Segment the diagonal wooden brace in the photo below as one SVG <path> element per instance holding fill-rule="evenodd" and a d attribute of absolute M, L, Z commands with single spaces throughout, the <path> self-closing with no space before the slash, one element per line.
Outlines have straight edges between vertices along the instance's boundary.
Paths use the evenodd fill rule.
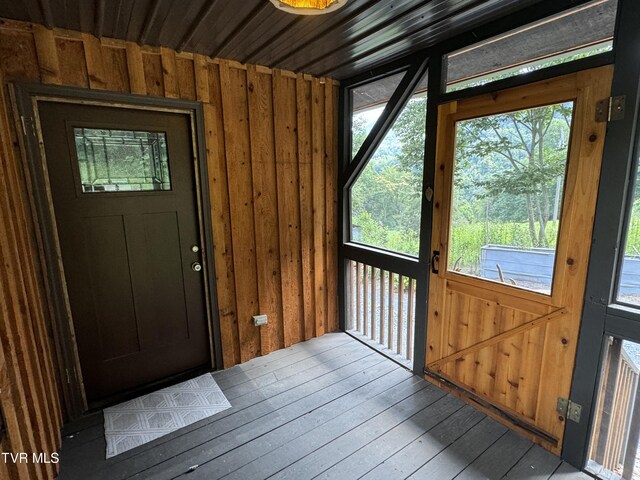
<path fill-rule="evenodd" d="M 551 320 L 564 315 L 568 314 L 568 309 L 563 307 L 511 329 L 503 332 L 498 335 L 472 345 L 450 355 L 446 356 L 427 365 L 430 370 L 436 371 L 445 364 L 459 359 L 467 355 L 496 344 L 510 337 L 539 326 Z"/>

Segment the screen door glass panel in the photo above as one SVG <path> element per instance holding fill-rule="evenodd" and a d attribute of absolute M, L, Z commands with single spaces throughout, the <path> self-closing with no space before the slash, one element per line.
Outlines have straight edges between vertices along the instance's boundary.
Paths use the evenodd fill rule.
<path fill-rule="evenodd" d="M 638 442 L 640 426 L 640 397 L 638 387 L 638 380 L 640 368 L 640 344 L 608 336 L 605 346 L 605 353 L 601 370 L 600 383 L 587 469 L 601 478 L 613 479 L 640 480 L 640 456 L 638 452 Z"/>
<path fill-rule="evenodd" d="M 559 226 L 573 110 L 573 102 L 568 102 L 467 120 L 457 122 L 448 270 L 547 294 L 551 292 L 554 264 Z"/>
<path fill-rule="evenodd" d="M 84 128 L 74 128 L 74 133 L 82 193 L 171 190 L 169 171 L 166 138 L 165 133 L 157 132 Z"/>

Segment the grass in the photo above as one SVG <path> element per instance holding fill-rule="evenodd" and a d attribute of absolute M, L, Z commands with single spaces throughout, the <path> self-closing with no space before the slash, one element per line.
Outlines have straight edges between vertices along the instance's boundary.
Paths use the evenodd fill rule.
<path fill-rule="evenodd" d="M 459 267 L 472 267 L 479 264 L 481 247 L 488 244 L 507 245 L 524 248 L 529 248 L 533 247 L 529 234 L 528 223 L 507 222 L 503 223 L 493 222 L 487 223 L 480 222 L 471 224 L 453 225 L 451 232 L 451 253 L 450 257 L 452 263 L 459 259 Z M 401 232 L 388 229 L 369 218 L 362 222 L 362 242 L 395 251 L 417 255 L 419 242 L 417 232 Z M 640 215 L 631 217 L 625 255 L 640 256 Z M 558 223 L 549 221 L 547 225 L 546 232 L 550 248 L 556 247 Z"/>

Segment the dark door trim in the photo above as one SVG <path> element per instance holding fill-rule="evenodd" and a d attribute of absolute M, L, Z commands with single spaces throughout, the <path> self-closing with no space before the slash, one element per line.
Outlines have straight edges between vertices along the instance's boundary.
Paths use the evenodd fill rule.
<path fill-rule="evenodd" d="M 39 263 L 43 275 L 50 312 L 62 399 L 66 420 L 77 418 L 87 410 L 87 405 L 61 260 L 61 256 L 40 130 L 38 111 L 38 102 L 49 102 L 85 104 L 122 108 L 180 113 L 189 115 L 191 120 L 198 215 L 202 249 L 202 262 L 204 270 L 206 307 L 209 330 L 212 367 L 219 368 L 222 364 L 222 357 L 219 318 L 218 313 L 213 238 L 210 211 L 210 198 L 206 151 L 203 107 L 199 102 L 124 94 L 67 87 L 26 83 L 16 83 L 11 86 L 11 96 L 16 109 L 17 121 L 22 127 L 21 145 L 24 162 L 24 173 L 28 199 L 31 205 L 40 253 Z"/>

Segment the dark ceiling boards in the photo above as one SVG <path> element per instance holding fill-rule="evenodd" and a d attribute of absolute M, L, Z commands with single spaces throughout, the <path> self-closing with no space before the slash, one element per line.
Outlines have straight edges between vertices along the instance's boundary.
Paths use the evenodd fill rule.
<path fill-rule="evenodd" d="M 296 16 L 279 11 L 267 0 L 2 0 L 0 4 L 0 17 L 39 23 L 49 26 L 93 33 L 97 36 L 131 40 L 146 45 L 162 46 L 245 62 L 343 79 L 412 52 L 440 42 L 457 34 L 541 1 L 531 0 L 351 0 L 338 12 L 317 16 Z"/>

